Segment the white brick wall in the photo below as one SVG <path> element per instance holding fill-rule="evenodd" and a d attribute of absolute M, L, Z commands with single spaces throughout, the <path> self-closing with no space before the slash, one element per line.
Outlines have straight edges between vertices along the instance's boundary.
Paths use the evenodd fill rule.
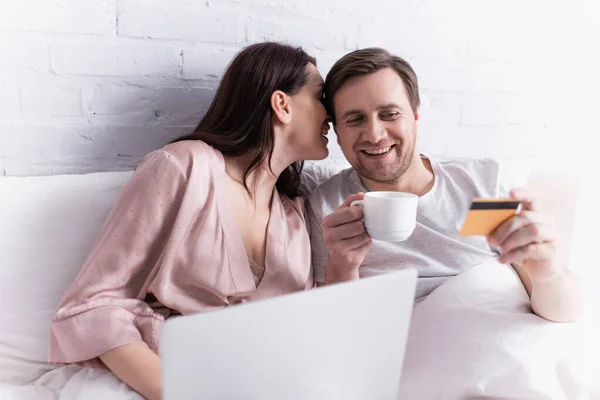
<path fill-rule="evenodd" d="M 51 72 L 60 75 L 78 75 L 116 77 L 144 77 L 155 78 L 178 77 L 181 72 L 181 52 L 177 46 L 160 46 L 141 44 L 87 44 L 58 44 L 50 47 L 51 58 L 50 63 Z"/>
<path fill-rule="evenodd" d="M 199 6 L 192 3 L 188 6 L 179 6 L 175 3 L 170 7 L 164 5 L 148 6 L 141 4 L 133 4 L 129 1 L 122 1 L 119 6 L 118 23 L 118 35 L 125 37 L 195 41 L 203 42 L 209 38 L 220 43 L 241 43 L 244 39 L 244 24 L 242 15 L 231 12 L 214 10 L 203 2 L 196 2 Z"/>
<path fill-rule="evenodd" d="M 69 116 L 78 116 L 82 114 L 81 88 L 76 86 L 64 87 L 53 85 L 39 85 L 23 84 L 20 88 L 21 110 L 24 115 L 29 115 L 34 118 L 39 115 L 54 117 Z"/>
<path fill-rule="evenodd" d="M 422 151 L 439 156 L 517 158 L 537 157 L 557 164 L 571 159 L 597 157 L 593 141 L 598 135 L 597 115 L 600 108 L 600 64 L 597 41 L 600 31 L 594 19 L 600 10 L 593 0 L 453 0 L 57 0 L 0 0 L 0 175 L 69 173 L 130 168 L 147 152 L 192 129 L 207 108 L 226 65 L 241 47 L 261 40 L 278 40 L 300 45 L 317 58 L 323 76 L 340 56 L 358 47 L 383 46 L 411 61 L 421 80 L 422 104 L 419 138 Z M 342 154 L 331 140 L 332 160 Z"/>
<path fill-rule="evenodd" d="M 23 0 L 15 1 L 7 0 L 3 2 L 2 12 L 0 16 L 0 26 L 4 30 L 19 32 L 61 33 L 74 34 L 104 34 L 109 35 L 114 33 L 115 27 L 115 16 L 114 1 L 80 0 L 52 0 L 48 1 L 40 0 Z"/>
<path fill-rule="evenodd" d="M 42 41 L 43 37 L 37 40 L 15 34 L 6 33 L 0 31 L 0 68 L 3 78 L 7 79 L 14 70 L 32 70 L 42 72 L 48 72 L 49 64 L 49 51 Z"/>
<path fill-rule="evenodd" d="M 192 43 L 191 45 L 183 47 L 183 70 L 182 74 L 184 79 L 196 80 L 216 78 L 222 75 L 227 65 L 239 50 L 236 48 L 226 48 L 209 45 L 194 46 Z"/>

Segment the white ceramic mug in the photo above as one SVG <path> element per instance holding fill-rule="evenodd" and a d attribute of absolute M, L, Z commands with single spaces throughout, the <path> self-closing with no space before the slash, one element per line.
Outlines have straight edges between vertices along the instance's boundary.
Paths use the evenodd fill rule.
<path fill-rule="evenodd" d="M 351 206 L 357 205 L 362 207 L 364 215 L 364 221 L 367 232 L 374 239 L 388 241 L 403 241 L 409 238 L 415 229 L 418 200 L 418 196 L 412 193 L 396 192 L 382 192 L 377 191 L 365 193 L 363 200 L 352 201 Z"/>

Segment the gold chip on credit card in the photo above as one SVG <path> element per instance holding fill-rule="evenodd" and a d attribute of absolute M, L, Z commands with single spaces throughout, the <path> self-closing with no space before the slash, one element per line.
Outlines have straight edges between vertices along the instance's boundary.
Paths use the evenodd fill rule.
<path fill-rule="evenodd" d="M 491 199 L 477 198 L 472 201 L 471 207 L 468 212 L 459 235 L 462 236 L 470 236 L 481 235 L 488 236 L 505 221 L 516 214 L 519 208 L 520 202 L 512 199 Z"/>

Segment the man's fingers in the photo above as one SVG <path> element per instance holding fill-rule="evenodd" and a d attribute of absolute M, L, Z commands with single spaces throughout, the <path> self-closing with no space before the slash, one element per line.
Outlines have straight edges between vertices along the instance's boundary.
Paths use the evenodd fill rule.
<path fill-rule="evenodd" d="M 372 245 L 373 242 L 371 237 L 369 236 L 368 240 L 366 240 L 366 242 L 360 246 L 354 249 L 357 252 L 368 251 L 368 250 Z"/>
<path fill-rule="evenodd" d="M 364 194 L 363 192 L 359 192 L 354 194 L 349 195 L 346 199 L 338 209 L 338 210 L 343 208 L 350 207 L 350 205 L 353 201 L 360 200 L 364 199 Z"/>
<path fill-rule="evenodd" d="M 529 225 L 534 224 L 546 227 L 553 227 L 553 221 L 544 214 L 533 211 L 524 211 L 510 218 L 501 224 L 488 238 L 489 245 L 501 245 L 512 233 Z"/>
<path fill-rule="evenodd" d="M 330 252 L 330 262 L 334 264 L 342 262 L 339 265 L 359 267 L 362 263 L 366 254 L 372 246 L 372 239 L 367 235 L 360 235 L 348 241 L 344 241 L 347 247 L 344 247 L 342 242 Z"/>
<path fill-rule="evenodd" d="M 365 232 L 365 233 L 337 242 L 331 250 L 333 252 L 340 254 L 344 254 L 353 250 L 358 249 L 371 242 L 372 242 L 372 238 Z"/>
<path fill-rule="evenodd" d="M 523 188 L 516 188 L 510 191 L 510 195 L 511 199 L 516 200 L 521 202 L 521 210 L 531 211 L 538 210 L 538 206 L 537 202 L 532 195 L 527 189 Z"/>
<path fill-rule="evenodd" d="M 525 246 L 519 247 L 501 255 L 498 261 L 504 264 L 521 263 L 526 260 L 535 260 L 539 263 L 548 263 L 549 266 L 555 257 L 556 252 L 556 248 L 553 242 L 546 242 L 542 243 L 531 243 Z"/>
<path fill-rule="evenodd" d="M 349 207 L 341 208 L 324 218 L 322 225 L 324 230 L 330 228 L 335 227 L 362 220 L 363 216 L 363 210 L 359 207 Z"/>
<path fill-rule="evenodd" d="M 366 232 L 364 224 L 361 220 L 353 222 L 328 228 L 328 229 L 324 231 L 324 239 L 326 243 L 334 243 L 338 241 L 354 237 L 362 234 Z"/>
<path fill-rule="evenodd" d="M 555 229 L 536 224 L 531 224 L 515 231 L 508 236 L 505 241 L 499 244 L 499 246 L 503 252 L 508 252 L 531 243 L 553 242 L 556 238 L 556 233 Z"/>

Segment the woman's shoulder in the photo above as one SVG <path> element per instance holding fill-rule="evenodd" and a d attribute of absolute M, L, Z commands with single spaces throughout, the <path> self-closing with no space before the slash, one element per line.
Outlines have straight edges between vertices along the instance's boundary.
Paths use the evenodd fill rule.
<path fill-rule="evenodd" d="M 194 172 L 207 172 L 216 166 L 222 164 L 222 154 L 216 149 L 202 141 L 198 140 L 185 140 L 166 145 L 161 148 L 150 153 L 147 157 L 151 157 L 161 153 L 168 158 L 170 162 L 175 163 L 184 173 L 188 178 Z"/>
<path fill-rule="evenodd" d="M 220 152 L 206 143 L 200 140 L 184 140 L 168 144 L 160 149 L 159 150 L 167 153 L 172 157 L 181 162 L 201 161 L 203 160 L 210 161 L 214 158 L 223 158 Z"/>

